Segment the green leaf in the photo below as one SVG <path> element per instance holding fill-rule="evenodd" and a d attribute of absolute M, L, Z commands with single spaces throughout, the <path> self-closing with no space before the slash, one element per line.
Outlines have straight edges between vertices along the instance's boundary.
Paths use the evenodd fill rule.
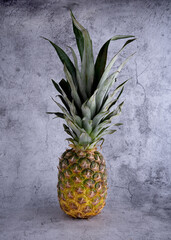
<path fill-rule="evenodd" d="M 71 120 L 70 119 L 66 119 L 67 124 L 75 133 L 78 138 L 80 137 L 78 136 L 80 136 L 82 132 L 80 128 L 75 124 L 77 123 L 75 123 Z"/>
<path fill-rule="evenodd" d="M 78 145 L 78 141 L 77 140 L 75 141 L 74 139 L 70 138 L 66 138 L 66 140 L 71 142 L 72 143 L 76 146 Z"/>
<path fill-rule="evenodd" d="M 45 112 L 48 114 L 53 114 L 60 118 L 64 119 L 65 114 L 64 114 L 60 112 Z"/>
<path fill-rule="evenodd" d="M 108 92 L 115 81 L 118 75 L 122 69 L 128 61 L 134 54 L 134 53 L 130 55 L 119 67 L 116 72 L 115 72 L 108 77 L 99 88 L 96 96 L 97 100 L 97 110 L 100 111 L 98 110 L 102 107 L 102 103 L 104 98 Z M 125 83 L 128 81 L 123 82 Z"/>
<path fill-rule="evenodd" d="M 102 119 L 102 121 L 105 121 L 112 118 L 112 117 L 117 116 L 121 113 L 121 110 L 124 103 L 124 101 L 121 103 L 120 103 L 116 109 L 108 114 L 105 118 Z"/>
<path fill-rule="evenodd" d="M 106 68 L 98 84 L 98 88 L 100 88 L 106 79 L 108 75 L 108 74 L 111 69 L 113 65 L 116 61 L 119 55 L 126 46 L 127 45 L 137 39 L 134 39 L 136 38 L 129 40 L 128 40 L 119 51 L 112 59 Z"/>
<path fill-rule="evenodd" d="M 109 111 L 105 111 L 103 112 L 99 112 L 93 119 L 92 125 L 93 129 L 97 126 L 98 126 L 99 122 L 100 124 L 101 119 L 103 119 L 107 114 L 108 116 Z"/>
<path fill-rule="evenodd" d="M 116 104 L 116 103 L 119 99 L 124 89 L 124 84 L 128 82 L 127 81 L 131 78 L 128 79 L 119 85 L 113 92 L 106 100 L 104 103 L 101 111 L 105 111 L 110 109 L 112 106 Z M 120 90 L 121 88 L 121 90 L 118 95 L 116 99 L 113 99 L 114 95 Z"/>
<path fill-rule="evenodd" d="M 73 29 L 76 39 L 77 44 L 81 59 L 82 60 L 84 48 L 84 40 L 82 32 L 83 31 L 79 29 L 84 29 L 83 26 L 81 26 L 75 18 L 71 10 L 72 24 L 73 22 Z"/>
<path fill-rule="evenodd" d="M 111 130 L 107 130 L 105 131 L 101 134 L 98 135 L 101 137 L 108 134 L 112 134 L 118 130 L 113 129 Z"/>
<path fill-rule="evenodd" d="M 81 66 L 81 78 L 84 83 L 84 84 L 88 97 L 90 97 L 92 92 L 92 88 L 94 77 L 94 60 L 93 55 L 92 42 L 89 36 L 89 35 L 88 31 L 83 30 L 84 42 L 84 48 L 82 61 Z"/>
<path fill-rule="evenodd" d="M 63 123 L 64 130 L 65 132 L 73 138 L 74 138 L 74 137 L 71 132 L 69 128 L 69 127 L 64 124 Z"/>
<path fill-rule="evenodd" d="M 102 130 L 104 126 L 106 130 L 107 128 L 111 127 L 106 125 L 111 123 L 111 121 L 109 120 L 107 120 L 100 123 L 100 124 L 96 126 L 96 129 L 95 127 L 91 133 L 91 136 L 94 138 L 98 136 L 101 131 L 101 128 Z"/>
<path fill-rule="evenodd" d="M 70 130 L 70 129 L 67 125 L 63 124 L 64 130 L 67 134 L 71 136 L 74 140 L 78 140 L 78 138 L 74 132 Z"/>
<path fill-rule="evenodd" d="M 90 120 L 91 118 L 91 111 L 89 107 L 87 106 L 87 102 L 85 102 L 81 107 L 83 117 L 85 117 Z"/>
<path fill-rule="evenodd" d="M 109 104 L 108 110 L 110 110 L 111 107 L 114 106 L 119 99 L 124 89 L 124 87 L 122 87 L 122 88 L 116 99 Z"/>
<path fill-rule="evenodd" d="M 82 82 L 81 75 L 80 71 L 79 71 L 77 59 L 76 55 L 74 51 L 71 47 L 69 47 L 71 50 L 74 61 L 75 66 L 76 70 L 76 77 L 77 79 L 80 92 L 81 95 L 85 102 L 86 98 L 87 100 L 87 95 L 85 91 L 85 89 Z"/>
<path fill-rule="evenodd" d="M 59 103 L 52 98 L 52 99 L 62 111 L 65 115 L 65 117 L 66 117 L 71 120 L 72 120 L 72 117 L 66 109 Z"/>
<path fill-rule="evenodd" d="M 114 130 L 107 130 L 108 127 L 105 128 L 103 128 L 99 133 L 93 140 L 94 141 L 99 142 L 102 138 L 103 140 L 102 136 L 109 134 L 112 134 L 118 130 L 112 129 Z"/>
<path fill-rule="evenodd" d="M 74 99 L 71 104 L 71 101 L 70 104 L 70 111 L 73 117 L 74 116 L 77 114 L 76 108 L 74 104 Z"/>
<path fill-rule="evenodd" d="M 110 127 L 108 126 L 104 128 L 103 128 L 98 132 L 96 134 L 95 138 L 99 137 L 98 138 L 100 137 L 101 139 L 101 135 Z"/>
<path fill-rule="evenodd" d="M 111 119 L 107 119 L 109 120 L 102 120 L 100 124 L 92 131 L 90 135 L 91 135 L 91 137 L 95 138 L 99 136 L 103 132 L 107 129 L 113 126 L 119 126 L 124 124 L 120 123 L 117 123 L 111 124 Z"/>
<path fill-rule="evenodd" d="M 71 89 L 71 93 L 72 97 L 76 103 L 79 108 L 81 106 L 81 102 L 80 98 L 78 94 L 75 86 L 71 75 L 67 69 L 65 65 L 64 66 L 64 71 L 66 75 L 66 79 L 67 79 L 70 85 Z"/>
<path fill-rule="evenodd" d="M 89 35 L 88 31 L 77 21 L 71 11 L 71 15 L 73 23 L 75 27 L 78 31 L 74 34 L 76 34 L 76 38 L 80 40 L 76 42 L 80 44 L 78 44 L 78 48 L 80 52 L 81 58 L 81 74 L 82 84 L 85 92 L 85 89 L 88 96 L 89 97 L 91 96 L 92 86 L 94 78 L 94 60 L 93 55 L 92 42 Z M 80 47 L 81 45 L 81 49 Z"/>
<path fill-rule="evenodd" d="M 95 65 L 95 73 L 94 80 L 93 89 L 96 89 L 99 82 L 105 69 L 107 58 L 108 47 L 111 40 L 112 41 L 122 39 L 135 37 L 131 35 L 118 35 L 116 36 L 115 36 L 110 39 L 103 45 L 98 54 Z"/>
<path fill-rule="evenodd" d="M 93 147 L 91 148 L 96 147 L 96 146 L 101 140 L 102 142 L 100 145 L 100 147 L 101 149 L 104 142 L 104 138 L 99 138 L 101 137 L 97 138 L 93 140 L 93 144 L 89 145 L 91 146 Z"/>
<path fill-rule="evenodd" d="M 83 145 L 83 146 L 88 144 L 92 142 L 92 138 L 85 132 L 86 133 L 82 133 L 79 138 L 79 144 Z"/>
<path fill-rule="evenodd" d="M 122 123 L 118 123 L 114 124 L 116 126 L 120 126 L 124 124 Z"/>
<path fill-rule="evenodd" d="M 51 80 L 52 82 L 57 91 L 61 94 L 62 94 L 62 92 L 58 84 L 52 79 Z"/>
<path fill-rule="evenodd" d="M 73 118 L 76 123 L 79 127 L 82 127 L 82 121 L 80 117 L 81 116 L 78 116 L 74 103 L 74 102 L 73 100 L 71 104 L 70 102 L 70 111 Z"/>
<path fill-rule="evenodd" d="M 92 130 L 92 120 L 90 120 L 86 117 L 85 117 L 82 119 L 83 127 L 88 134 L 90 134 Z"/>
<path fill-rule="evenodd" d="M 82 121 L 80 117 L 80 116 L 77 115 L 76 109 L 74 103 L 74 102 L 73 100 L 70 106 L 70 110 L 73 117 L 73 118 L 79 127 L 82 127 Z"/>
<path fill-rule="evenodd" d="M 62 87 L 60 90 L 62 95 L 57 95 L 61 100 L 65 107 L 67 108 L 68 112 L 72 113 L 74 110 L 75 115 L 77 113 L 75 107 L 76 106 L 72 106 L 75 104 L 71 103 L 71 102 L 68 98 L 66 94 L 63 89 Z M 66 81 L 64 80 L 63 80 L 64 82 Z"/>
<path fill-rule="evenodd" d="M 97 89 L 87 102 L 86 104 L 89 108 L 91 112 L 91 118 L 93 118 L 95 114 L 96 110 L 96 104 L 97 106 L 96 101 L 96 99 Z"/>
<path fill-rule="evenodd" d="M 80 128 L 82 128 L 82 122 L 81 118 L 77 115 L 74 116 L 75 121 Z"/>
<path fill-rule="evenodd" d="M 61 100 L 64 105 L 68 111 L 73 117 L 77 118 L 76 116 L 77 112 L 76 108 L 74 104 L 74 100 L 72 100 L 72 102 L 69 100 L 66 94 L 63 90 L 63 85 L 61 89 L 60 90 L 60 91 L 62 95 L 58 95 L 58 96 Z M 63 79 L 61 81 L 63 80 L 64 83 L 68 83 Z M 81 117 L 80 120 L 81 122 Z M 57 84 L 56 82 L 55 84 Z M 66 92 L 66 89 L 65 90 Z"/>
<path fill-rule="evenodd" d="M 97 107 L 97 111 L 99 111 L 102 105 L 103 100 L 107 93 L 109 89 L 113 84 L 115 81 L 117 72 L 115 72 L 109 76 L 105 81 L 102 86 L 98 89 L 96 96 Z"/>
<path fill-rule="evenodd" d="M 59 84 L 60 86 L 63 91 L 63 93 L 64 91 L 66 95 L 69 100 L 72 101 L 71 90 L 69 83 L 63 79 L 59 82 Z"/>
<path fill-rule="evenodd" d="M 58 46 L 54 43 L 48 39 L 43 37 L 42 38 L 50 42 L 55 49 L 62 63 L 65 64 L 72 77 L 73 78 L 75 83 L 76 83 L 76 71 L 74 66 L 72 62 L 65 52 Z"/>
<path fill-rule="evenodd" d="M 70 114 L 70 104 L 69 106 L 68 101 L 67 103 L 62 95 L 57 95 L 61 100 L 61 101 L 64 105 Z"/>

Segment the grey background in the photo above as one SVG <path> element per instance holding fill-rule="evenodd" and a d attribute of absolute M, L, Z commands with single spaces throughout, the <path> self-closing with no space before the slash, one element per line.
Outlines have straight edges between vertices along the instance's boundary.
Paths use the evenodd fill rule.
<path fill-rule="evenodd" d="M 0 0 L 0 7 L 0 168 L 0 223 L 1 239 L 82 239 L 86 240 L 93 239 L 162 240 L 171 239 L 170 223 L 171 217 L 171 184 L 170 180 L 171 172 L 171 118 L 170 55 L 170 44 L 171 38 L 169 26 L 170 22 L 170 1 L 142 1 L 130 0 L 116 1 L 108 0 L 85 1 L 55 0 L 15 1 Z M 67 45 L 71 46 L 76 50 L 76 46 L 68 7 L 72 9 L 77 19 L 89 30 L 93 43 L 95 57 L 104 42 L 114 35 L 123 34 L 134 34 L 138 39 L 127 48 L 122 55 L 123 58 L 136 51 L 136 55 L 131 60 L 119 77 L 120 81 L 132 77 L 126 87 L 122 98 L 125 102 L 122 113 L 117 120 L 125 124 L 116 133 L 105 138 L 102 152 L 107 162 L 108 174 L 108 197 L 106 206 L 100 215 L 89 220 L 74 220 L 66 216 L 59 208 L 56 191 L 58 158 L 65 150 L 67 146 L 66 135 L 63 131 L 62 120 L 52 120 L 52 116 L 48 116 L 44 112 L 58 109 L 49 97 L 55 96 L 56 92 L 50 80 L 52 78 L 58 81 L 64 76 L 62 65 L 53 48 L 38 36 L 45 36 L 55 42 L 69 53 Z M 109 60 L 124 42 L 118 41 L 111 43 L 109 50 Z"/>

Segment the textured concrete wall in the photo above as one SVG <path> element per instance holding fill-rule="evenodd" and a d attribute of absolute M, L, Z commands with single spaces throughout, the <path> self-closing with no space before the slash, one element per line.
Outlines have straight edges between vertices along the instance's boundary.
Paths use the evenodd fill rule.
<path fill-rule="evenodd" d="M 60 80 L 64 76 L 62 65 L 51 46 L 38 36 L 42 35 L 51 39 L 70 53 L 66 46 L 70 45 L 76 49 L 68 6 L 72 9 L 77 18 L 89 31 L 93 41 L 95 56 L 101 45 L 110 37 L 117 34 L 133 34 L 139 39 L 122 54 L 123 58 L 136 50 L 136 54 L 124 70 L 120 76 L 120 81 L 132 77 L 126 88 L 122 98 L 126 100 L 123 112 L 117 119 L 125 124 L 113 135 L 107 137 L 102 150 L 107 162 L 109 181 L 109 190 L 107 206 L 133 206 L 149 212 L 157 216 L 168 217 L 171 210 L 170 178 L 171 170 L 171 102 L 170 74 L 169 70 L 170 62 L 170 31 L 169 27 L 170 17 L 170 1 L 138 1 L 134 0 L 114 1 L 99 0 L 95 1 L 58 1 L 54 0 L 14 1 L 1 0 L 0 10 L 0 134 L 0 203 L 2 208 L 13 208 L 34 207 L 50 205 L 56 205 L 57 201 L 56 187 L 58 158 L 67 146 L 66 136 L 63 131 L 62 120 L 52 120 L 52 116 L 45 115 L 46 111 L 56 110 L 55 104 L 51 101 L 50 96 L 55 96 L 56 92 L 51 83 L 50 79 Z M 122 43 L 118 41 L 110 44 L 109 60 L 118 49 Z"/>

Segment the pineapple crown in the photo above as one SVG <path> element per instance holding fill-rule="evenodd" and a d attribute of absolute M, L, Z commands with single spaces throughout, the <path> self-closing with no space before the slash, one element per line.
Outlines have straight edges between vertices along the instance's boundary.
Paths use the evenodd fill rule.
<path fill-rule="evenodd" d="M 67 122 L 63 126 L 66 133 L 71 137 L 66 139 L 70 141 L 75 148 L 84 149 L 91 149 L 95 147 L 99 141 L 104 141 L 103 135 L 115 133 L 116 129 L 108 129 L 112 126 L 118 126 L 122 124 L 120 123 L 111 124 L 111 119 L 120 114 L 124 102 L 122 102 L 114 109 L 113 109 L 120 97 L 124 89 L 124 85 L 128 80 L 123 82 L 110 93 L 109 92 L 116 81 L 117 76 L 133 54 L 126 59 L 113 74 L 108 74 L 120 54 L 127 45 L 135 40 L 134 36 L 130 35 L 118 35 L 111 38 L 102 46 L 94 63 L 93 51 L 92 46 L 92 41 L 87 30 L 77 21 L 71 11 L 72 24 L 81 61 L 81 69 L 79 69 L 77 57 L 73 49 L 69 47 L 71 51 L 74 63 L 71 60 L 61 48 L 48 39 L 43 37 L 44 39 L 49 41 L 56 51 L 58 56 L 63 64 L 66 80 L 62 79 L 59 84 L 53 80 L 51 81 L 59 94 L 58 96 L 63 104 L 58 103 L 54 98 L 53 100 L 61 110 L 61 112 L 48 112 L 48 114 L 53 114 L 57 117 L 64 119 Z M 106 65 L 109 42 L 121 39 L 125 39 L 128 38 L 126 42 L 118 52 L 111 60 L 107 66 Z"/>

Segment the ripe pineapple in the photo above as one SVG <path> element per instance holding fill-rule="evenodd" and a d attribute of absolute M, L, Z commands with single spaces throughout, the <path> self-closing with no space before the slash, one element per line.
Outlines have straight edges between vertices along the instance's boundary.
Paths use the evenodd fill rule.
<path fill-rule="evenodd" d="M 101 153 L 97 149 L 97 145 L 100 141 L 104 142 L 103 135 L 115 133 L 116 129 L 109 129 L 112 125 L 117 126 L 122 125 L 119 123 L 111 124 L 111 119 L 116 116 L 121 112 L 122 102 L 113 110 L 122 93 L 127 80 L 123 82 L 118 86 L 109 95 L 109 92 L 115 83 L 119 73 L 132 55 L 125 60 L 118 68 L 115 72 L 109 75 L 110 70 L 125 46 L 135 40 L 134 36 L 130 35 L 118 35 L 111 38 L 104 44 L 100 50 L 95 63 L 94 62 L 92 43 L 88 32 L 75 18 L 71 11 L 72 23 L 77 45 L 79 51 L 81 62 L 81 69 L 79 70 L 77 58 L 74 50 L 70 47 L 74 62 L 74 64 L 62 49 L 47 38 L 43 38 L 49 41 L 55 49 L 64 66 L 64 70 L 66 78 L 61 80 L 58 85 L 53 79 L 52 82 L 59 94 L 58 96 L 63 104 L 61 104 L 53 100 L 61 110 L 61 112 L 47 112 L 53 114 L 57 117 L 64 119 L 67 124 L 63 124 L 64 130 L 70 137 L 66 139 L 70 142 L 69 148 L 64 152 L 59 160 L 59 164 L 58 185 L 57 184 L 59 202 L 62 209 L 69 215 L 75 218 L 86 218 L 99 214 L 104 207 L 107 194 L 107 178 L 105 161 Z M 107 54 L 110 41 L 120 40 L 119 39 L 129 38 L 117 54 L 112 59 L 106 67 Z"/>

